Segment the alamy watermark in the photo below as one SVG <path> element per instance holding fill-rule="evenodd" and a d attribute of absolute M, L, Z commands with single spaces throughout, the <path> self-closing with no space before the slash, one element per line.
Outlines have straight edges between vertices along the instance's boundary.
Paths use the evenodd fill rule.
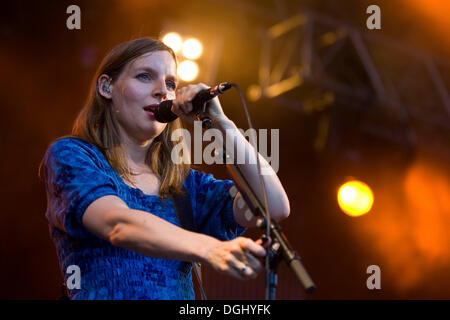
<path fill-rule="evenodd" d="M 254 148 L 258 149 L 260 155 L 267 161 L 268 166 L 261 162 L 261 174 L 270 176 L 273 172 L 277 173 L 279 168 L 279 129 L 270 129 L 270 154 L 268 154 L 269 148 L 268 133 L 268 129 L 248 129 L 245 131 L 242 129 L 225 129 L 225 140 L 221 131 L 217 129 L 208 129 L 203 132 L 201 121 L 194 121 L 193 154 L 193 162 L 191 162 L 192 139 L 190 131 L 183 128 L 177 129 L 172 133 L 171 140 L 176 143 L 171 154 L 172 161 L 177 164 L 185 163 L 203 164 L 256 164 L 257 160 Z M 247 148 L 243 140 L 237 141 L 240 135 L 247 139 L 252 148 Z M 210 142 L 203 150 L 203 142 Z"/>
<path fill-rule="evenodd" d="M 70 30 L 76 29 L 79 30 L 81 29 L 81 10 L 79 6 L 75 5 L 71 5 L 67 7 L 66 12 L 68 14 L 72 14 L 67 18 L 66 23 L 66 27 Z"/>
<path fill-rule="evenodd" d="M 368 14 L 372 14 L 367 18 L 366 22 L 366 25 L 369 30 L 377 29 L 381 29 L 381 10 L 379 6 L 377 5 L 371 5 L 367 7 L 366 12 Z"/>
<path fill-rule="evenodd" d="M 66 274 L 70 274 L 66 281 L 66 287 L 71 290 L 74 289 L 81 289 L 81 270 L 79 266 L 77 265 L 69 265 L 66 270 Z"/>
<path fill-rule="evenodd" d="M 75 5 L 71 5 L 66 8 L 66 13 L 71 15 L 66 19 L 66 25 L 69 30 L 75 30 L 73 29 L 81 30 L 81 10 L 79 6 Z M 366 13 L 371 15 L 366 19 L 366 25 L 369 30 L 377 29 L 381 29 L 381 8 L 377 5 L 369 5 L 366 10 Z"/>
<path fill-rule="evenodd" d="M 381 289 L 381 270 L 379 266 L 377 265 L 371 265 L 367 267 L 366 272 L 367 274 L 371 274 L 366 281 L 366 285 L 369 290 L 377 289 Z"/>

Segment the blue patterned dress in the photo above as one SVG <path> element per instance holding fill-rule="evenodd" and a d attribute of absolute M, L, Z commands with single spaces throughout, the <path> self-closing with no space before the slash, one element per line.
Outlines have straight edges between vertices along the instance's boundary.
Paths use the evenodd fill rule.
<path fill-rule="evenodd" d="M 171 200 L 144 194 L 141 190 L 128 186 L 114 169 L 110 166 L 101 152 L 91 144 L 77 139 L 67 138 L 54 142 L 48 149 L 44 158 L 44 172 L 46 184 L 47 200 L 46 217 L 49 223 L 49 231 L 55 245 L 63 279 L 67 280 L 71 273 L 66 274 L 67 268 L 72 265 L 79 266 L 81 274 L 81 288 L 68 290 L 71 299 L 195 299 L 191 275 L 191 264 L 183 261 L 165 259 L 146 256 L 127 249 L 117 247 L 89 232 L 82 224 L 82 216 L 88 206 L 95 200 L 103 196 L 112 195 L 119 197 L 131 208 L 148 212 L 176 225 L 179 225 Z M 242 234 L 245 230 L 234 221 L 232 206 L 233 200 L 228 191 L 234 182 L 217 180 L 211 175 L 191 169 L 184 183 L 191 202 L 194 216 L 194 224 L 198 232 L 212 236 L 221 240 L 230 240 Z"/>

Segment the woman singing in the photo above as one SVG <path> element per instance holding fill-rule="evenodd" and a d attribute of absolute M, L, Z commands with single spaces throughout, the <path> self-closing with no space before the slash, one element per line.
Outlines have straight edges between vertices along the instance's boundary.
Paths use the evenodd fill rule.
<path fill-rule="evenodd" d="M 71 136 L 57 140 L 49 146 L 42 163 L 42 173 L 45 179 L 48 206 L 46 212 L 51 236 L 55 245 L 62 274 L 65 279 L 68 266 L 78 266 L 81 277 L 80 287 L 68 290 L 70 299 L 195 299 L 191 272 L 192 261 L 207 264 L 217 271 L 241 279 L 254 278 L 262 268 L 258 258 L 266 254 L 261 240 L 254 241 L 240 236 L 246 228 L 255 226 L 255 218 L 248 220 L 244 214 L 248 207 L 237 207 L 240 192 L 233 197 L 229 191 L 234 182 L 217 180 L 211 175 L 191 169 L 187 163 L 175 164 L 171 158 L 171 151 L 175 144 L 171 140 L 171 133 L 181 126 L 181 120 L 191 124 L 195 119 L 191 101 L 197 92 L 208 87 L 203 84 L 191 85 L 177 89 L 177 63 L 175 53 L 161 42 L 147 37 L 120 44 L 105 57 L 95 74 L 87 102 L 75 121 Z M 289 216 L 289 200 L 277 176 L 275 172 L 264 176 L 271 217 L 278 221 Z M 181 228 L 174 208 L 173 195 L 186 195 L 191 205 L 195 232 Z M 239 131 L 235 125 L 224 113 L 217 97 L 212 100 L 208 110 L 214 129 Z M 173 100 L 172 109 L 180 118 L 168 124 L 157 122 L 151 110 L 163 100 Z M 262 200 L 256 164 L 243 164 L 239 167 Z M 244 144 L 247 155 L 255 157 L 255 150 L 239 132 L 236 144 Z M 270 167 L 261 155 L 261 166 Z"/>

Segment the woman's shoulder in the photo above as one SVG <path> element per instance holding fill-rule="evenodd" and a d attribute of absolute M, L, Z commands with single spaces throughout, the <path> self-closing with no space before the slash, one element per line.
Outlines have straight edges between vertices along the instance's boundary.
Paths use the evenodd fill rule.
<path fill-rule="evenodd" d="M 213 174 L 190 168 L 187 176 L 185 182 L 185 186 L 188 188 L 199 188 L 206 187 L 222 183 L 226 184 L 232 181 L 228 180 L 220 180 L 215 178 Z"/>
<path fill-rule="evenodd" d="M 72 148 L 76 149 L 81 148 L 95 148 L 94 145 L 83 139 L 79 137 L 75 136 L 63 136 L 56 139 L 52 142 L 50 144 L 48 149 L 55 150 L 55 151 L 63 149 L 68 149 Z"/>
<path fill-rule="evenodd" d="M 85 158 L 89 158 L 95 160 L 101 160 L 103 157 L 101 153 L 94 145 L 83 139 L 75 136 L 63 136 L 53 141 L 49 146 L 46 152 L 45 158 L 49 157 L 49 156 L 57 158 L 65 157 L 69 157 L 73 159 Z"/>
<path fill-rule="evenodd" d="M 202 171 L 197 170 L 192 168 L 190 168 L 188 174 L 186 178 L 186 183 L 190 185 L 194 185 L 199 183 L 206 178 L 210 178 L 211 177 L 213 178 L 212 174 L 208 174 Z"/>

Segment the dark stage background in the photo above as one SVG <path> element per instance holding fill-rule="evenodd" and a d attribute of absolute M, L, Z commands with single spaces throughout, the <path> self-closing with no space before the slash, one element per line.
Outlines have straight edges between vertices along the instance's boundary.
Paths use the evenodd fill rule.
<path fill-rule="evenodd" d="M 38 166 L 49 143 L 55 138 L 69 133 L 73 122 L 85 99 L 95 69 L 105 54 L 117 43 L 143 36 L 159 37 L 166 31 L 174 30 L 191 34 L 205 41 L 205 54 L 199 80 L 213 84 L 223 81 L 235 82 L 245 90 L 265 88 L 264 51 L 268 43 L 272 45 L 272 65 L 284 60 L 287 66 L 278 81 L 303 71 L 304 80 L 276 94 L 269 90 L 247 101 L 255 128 L 280 129 L 280 167 L 278 173 L 291 201 L 291 216 L 280 224 L 317 286 L 316 293 L 306 294 L 285 264 L 280 265 L 277 298 L 283 299 L 450 299 L 450 207 L 449 72 L 450 37 L 450 4 L 447 0 L 335 1 L 318 0 L 292 1 L 148 1 L 140 0 L 102 1 L 19 1 L 2 2 L 0 25 L 1 103 L 0 129 L 1 149 L 0 165 L 2 208 L 0 216 L 0 235 L 2 287 L 0 299 L 57 299 L 62 279 L 44 215 L 46 206 L 45 191 L 38 177 Z M 264 299 L 264 278 L 262 274 L 255 280 L 243 282 L 219 275 L 206 268 L 203 279 L 210 299 Z M 336 201 L 337 189 L 350 175 L 371 185 L 375 199 L 372 211 L 355 219 L 341 212 Z M 247 126 L 238 94 L 232 91 L 221 98 L 225 112 L 244 130 Z M 268 29 L 299 14 L 310 18 L 276 39 L 267 39 Z M 81 8 L 81 30 L 68 30 L 66 8 L 74 3 Z M 375 3 L 381 8 L 381 30 L 368 30 L 366 8 Z M 368 290 L 366 268 L 377 264 L 381 271 L 381 289 Z M 204 166 L 200 169 L 228 179 L 224 166 Z M 299 39 L 289 59 L 283 56 L 293 39 Z M 260 230 L 248 230 L 247 236 L 258 237 Z"/>

